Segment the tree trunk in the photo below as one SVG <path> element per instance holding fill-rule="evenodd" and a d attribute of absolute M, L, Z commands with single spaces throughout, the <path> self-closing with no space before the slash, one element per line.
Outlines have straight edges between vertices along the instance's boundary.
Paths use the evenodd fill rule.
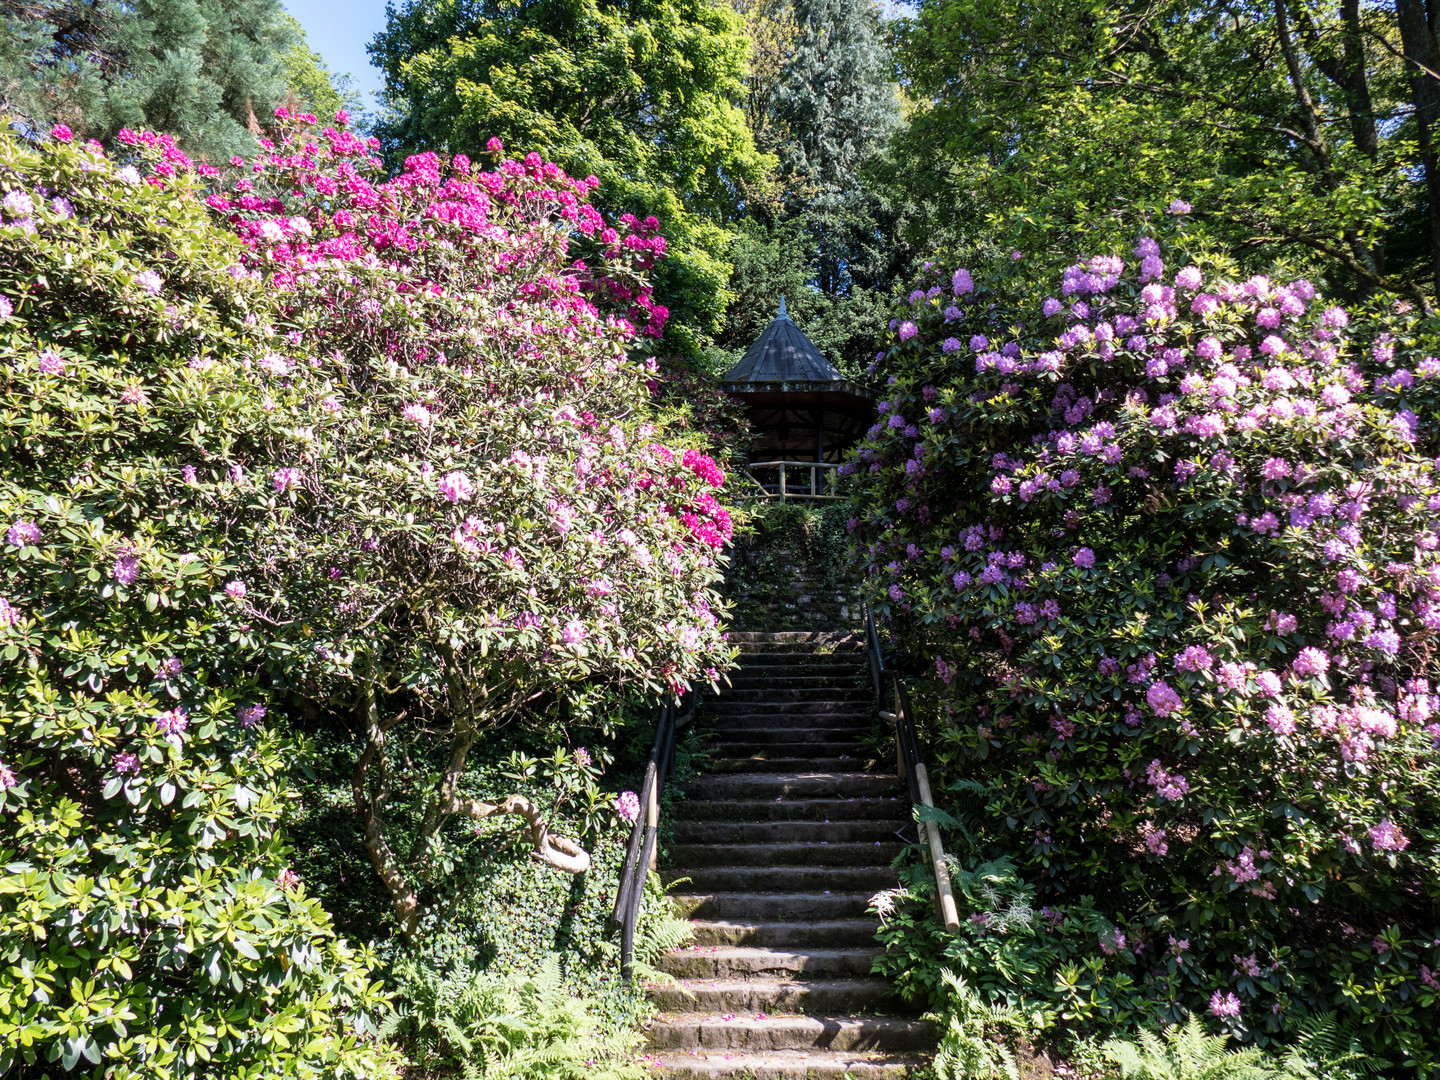
<path fill-rule="evenodd" d="M 1435 145 L 1435 125 L 1440 116 L 1440 47 L 1437 43 L 1432 18 L 1426 0 L 1396 0 L 1396 10 L 1403 52 L 1409 69 L 1423 167 L 1425 171 L 1432 270 L 1437 296 L 1440 296 L 1440 174 Z"/>

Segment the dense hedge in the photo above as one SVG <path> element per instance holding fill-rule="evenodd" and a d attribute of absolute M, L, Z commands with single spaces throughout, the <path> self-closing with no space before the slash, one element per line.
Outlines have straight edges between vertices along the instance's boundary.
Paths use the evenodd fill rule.
<path fill-rule="evenodd" d="M 1432 1070 L 1440 1050 L 1432 1022 L 1440 988 L 1440 788 L 1433 700 L 1440 607 L 1436 405 L 1440 344 L 1432 321 L 1389 301 L 1350 311 L 1323 301 L 1309 282 L 1217 281 L 1195 266 L 1167 272 L 1156 240 L 1141 239 L 1132 262 L 1094 257 L 1072 267 L 1052 298 L 1010 290 L 1003 269 L 985 282 L 931 268 L 893 320 L 876 368 L 890 388 L 856 461 L 857 508 L 850 524 L 866 565 L 868 593 L 894 645 L 927 669 L 937 761 L 981 858 L 1000 858 L 973 882 L 973 920 L 907 978 L 936 980 L 939 964 L 992 977 L 990 988 L 1083 1020 L 1158 1021 L 1195 1009 L 1248 1038 L 1283 1037 L 1305 1014 L 1335 1010 L 1361 1018 L 1368 1046 L 1412 1067 Z M 1012 941 L 1000 897 L 1040 909 Z"/>

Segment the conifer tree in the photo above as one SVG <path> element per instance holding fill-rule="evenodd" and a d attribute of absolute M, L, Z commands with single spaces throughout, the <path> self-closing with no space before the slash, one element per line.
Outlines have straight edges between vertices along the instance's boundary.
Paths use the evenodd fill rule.
<path fill-rule="evenodd" d="M 781 6 L 776 0 L 736 0 L 753 40 L 769 46 L 752 66 L 747 92 L 747 119 L 757 136 L 774 140 L 781 197 L 778 208 L 755 201 L 746 208 L 755 222 L 731 251 L 736 270 L 730 288 L 736 294 L 717 344 L 730 356 L 738 356 L 772 315 L 783 292 L 796 320 L 827 357 L 849 375 L 860 376 L 869 358 L 872 333 L 892 281 L 907 269 L 907 248 L 900 242 L 900 214 L 869 175 L 901 121 L 893 63 L 873 0 L 798 0 Z M 795 293 L 797 275 L 804 283 L 805 295 Z M 793 27 L 787 38 L 776 29 Z"/>
<path fill-rule="evenodd" d="M 254 132 L 270 120 L 275 107 L 293 98 L 319 109 L 344 100 L 343 89 L 306 45 L 297 25 L 276 0 L 22 0 L 6 4 L 0 18 L 0 103 L 34 132 L 46 132 L 54 123 L 66 123 L 78 137 L 108 140 L 122 127 L 169 132 L 191 156 L 212 161 L 254 152 Z"/>

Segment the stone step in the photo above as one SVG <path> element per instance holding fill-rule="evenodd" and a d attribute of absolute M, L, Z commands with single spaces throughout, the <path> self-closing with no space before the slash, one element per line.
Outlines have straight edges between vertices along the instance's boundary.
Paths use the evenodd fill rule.
<path fill-rule="evenodd" d="M 850 739 L 838 739 L 828 743 L 756 743 L 747 732 L 731 732 L 710 743 L 710 769 L 732 772 L 747 772 L 741 765 L 722 766 L 720 762 L 750 762 L 753 767 L 749 772 L 775 772 L 775 762 L 792 761 L 790 772 L 827 769 L 869 769 L 880 762 L 880 756 L 850 732 Z"/>
<path fill-rule="evenodd" d="M 912 1075 L 920 1075 L 925 1064 L 919 1060 L 853 1052 L 775 1051 L 764 1053 L 741 1053 L 696 1050 L 658 1055 L 652 1059 L 658 1073 L 670 1080 L 721 1080 L 726 1077 L 742 1080 L 901 1080 Z"/>
<path fill-rule="evenodd" d="M 863 843 L 847 842 L 825 844 L 817 841 L 794 843 L 735 844 L 698 843 L 669 845 L 669 857 L 673 862 L 686 866 L 742 866 L 765 867 L 831 865 L 858 866 L 887 866 L 906 846 L 898 840 L 877 841 Z"/>
<path fill-rule="evenodd" d="M 690 1010 L 710 1013 L 855 1015 L 900 1007 L 889 983 L 882 978 L 858 978 L 760 981 L 750 980 L 687 980 L 678 984 L 655 985 L 648 989 L 651 997 L 661 1011 L 678 1012 Z"/>
<path fill-rule="evenodd" d="M 818 842 L 823 843 L 868 843 L 897 840 L 894 833 L 909 823 L 899 818 L 873 820 L 809 821 L 755 821 L 703 820 L 673 821 L 670 825 L 672 843 L 679 844 L 761 844 Z"/>
<path fill-rule="evenodd" d="M 740 668 L 730 674 L 729 685 L 731 689 L 721 691 L 727 695 L 733 691 L 765 688 L 773 686 L 789 689 L 822 688 L 837 688 L 848 689 L 859 687 L 873 694 L 873 683 L 867 673 L 837 670 L 833 673 L 791 674 L 770 671 L 755 673 L 752 669 Z"/>
<path fill-rule="evenodd" d="M 779 801 L 747 799 L 680 799 L 671 804 L 670 821 L 711 820 L 742 821 L 781 821 L 908 820 L 908 805 L 899 795 L 882 797 L 791 799 Z"/>
<path fill-rule="evenodd" d="M 863 946 L 874 945 L 880 921 L 873 919 L 823 920 L 804 922 L 747 922 L 695 921 L 693 944 L 700 947 L 721 946 L 727 947 L 748 946 L 772 949 L 784 949 L 818 947 Z"/>
<path fill-rule="evenodd" d="M 662 955 L 657 962 L 657 968 L 677 978 L 712 979 L 790 977 L 798 975 L 867 975 L 871 973 L 873 962 L 884 951 L 878 948 L 801 949 L 786 950 L 740 947 L 713 947 L 702 950 L 673 951 Z"/>
<path fill-rule="evenodd" d="M 735 774 L 703 777 L 684 785 L 682 789 L 690 798 L 731 799 L 751 798 L 780 799 L 791 797 L 811 799 L 898 795 L 903 788 L 897 776 L 870 773 L 833 771 L 817 772 Z"/>
<path fill-rule="evenodd" d="M 695 1049 L 765 1051 L 781 1050 L 872 1051 L 889 1052 L 919 1050 L 932 1036 L 931 1026 L 919 1019 L 884 1017 L 850 1017 L 826 1018 L 807 1016 L 724 1017 L 729 1013 L 712 1015 L 678 1015 L 659 1019 L 651 1024 L 647 1041 L 650 1049 L 667 1051 Z"/>
<path fill-rule="evenodd" d="M 838 726 L 821 725 L 801 727 L 790 725 L 779 727 L 771 724 L 764 727 L 749 730 L 737 729 L 732 726 L 714 727 L 702 733 L 708 739 L 714 742 L 737 746 L 747 745 L 762 746 L 783 745 L 792 747 L 803 745 L 811 747 L 855 743 L 856 731 L 854 725 Z"/>
<path fill-rule="evenodd" d="M 823 674 L 838 671 L 848 672 L 869 670 L 866 655 L 862 652 L 824 653 L 788 651 L 752 651 L 740 653 L 736 661 L 742 671 L 769 669 L 809 674 Z"/>
<path fill-rule="evenodd" d="M 853 737 L 858 737 L 857 733 L 867 733 L 875 728 L 875 718 L 869 710 L 819 715 L 808 714 L 786 715 L 771 713 L 741 713 L 708 717 L 703 729 L 719 733 L 744 732 L 763 731 L 779 731 L 802 730 L 817 727 L 846 731 Z"/>
<path fill-rule="evenodd" d="M 868 687 L 841 688 L 833 687 L 785 687 L 773 684 L 752 688 L 733 688 L 723 693 L 716 704 L 728 702 L 762 702 L 769 703 L 792 702 L 821 703 L 842 702 L 868 702 L 874 695 Z"/>
<path fill-rule="evenodd" d="M 863 767 L 875 758 L 847 755 L 820 757 L 810 756 L 788 757 L 768 757 L 762 754 L 745 757 L 713 757 L 707 762 L 710 773 L 793 772 L 809 769 L 820 770 L 842 770 Z"/>
<path fill-rule="evenodd" d="M 744 673 L 749 671 L 800 674 L 871 673 L 867 654 L 851 652 L 836 653 L 792 652 L 748 652 L 738 654 L 736 659 L 737 668 Z"/>
<path fill-rule="evenodd" d="M 673 895 L 698 894 L 744 894 L 753 889 L 769 895 L 792 893 L 818 895 L 825 898 L 864 893 L 865 903 L 859 908 L 863 912 L 870 896 L 877 891 L 894 887 L 898 881 L 898 875 L 892 867 L 811 867 L 762 868 L 744 867 L 708 867 L 665 869 L 660 872 L 667 885 L 678 881 Z M 771 918 L 757 907 L 756 912 L 739 911 L 737 918 Z"/>
<path fill-rule="evenodd" d="M 860 634 L 853 630 L 832 631 L 786 632 L 763 631 L 759 632 L 731 632 L 729 640 L 733 643 L 745 643 L 768 642 L 778 644 L 797 645 L 806 644 L 818 647 L 828 646 L 843 643 L 862 643 L 863 639 Z"/>
<path fill-rule="evenodd" d="M 859 639 L 842 643 L 818 644 L 771 640 L 735 640 L 744 631 L 732 631 L 729 635 L 729 642 L 743 656 L 763 655 L 768 656 L 795 656 L 807 659 L 818 657 L 846 657 L 853 663 L 862 659 L 866 649 Z M 818 631 L 793 631 L 803 636 L 813 635 Z"/>
<path fill-rule="evenodd" d="M 833 920 L 865 917 L 872 893 L 868 891 L 846 892 L 785 892 L 779 890 L 793 874 L 777 874 L 771 892 L 746 889 L 742 891 L 688 894 L 672 892 L 671 899 L 678 916 L 718 921 L 742 919 L 769 921 Z"/>
<path fill-rule="evenodd" d="M 722 698 L 707 705 L 705 710 L 713 716 L 758 715 L 796 717 L 835 716 L 871 716 L 868 700 L 855 698 L 806 701 L 802 700 L 775 700 L 763 698 L 740 700 Z"/>
<path fill-rule="evenodd" d="M 783 741 L 779 739 L 757 740 L 751 732 L 714 732 L 708 748 L 718 755 L 727 758 L 772 761 L 782 758 L 797 758 L 814 761 L 818 756 L 855 758 L 875 756 L 867 745 L 855 737 L 855 732 L 834 732 L 830 739 L 809 741 L 805 740 Z"/>

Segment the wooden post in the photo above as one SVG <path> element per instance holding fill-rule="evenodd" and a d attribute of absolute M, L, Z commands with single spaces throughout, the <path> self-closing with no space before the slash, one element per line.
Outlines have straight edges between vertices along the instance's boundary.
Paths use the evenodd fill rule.
<path fill-rule="evenodd" d="M 647 827 L 653 829 L 658 828 L 658 770 L 657 779 L 651 786 L 647 810 Z M 653 871 L 657 870 L 658 848 L 658 842 L 651 849 L 648 870 Z"/>
<path fill-rule="evenodd" d="M 947 930 L 958 930 L 960 923 L 938 829 L 932 824 L 922 824 L 928 842 L 937 889 L 940 913 Z M 923 806 L 934 808 L 933 799 L 928 779 L 928 771 L 923 764 L 916 764 L 915 775 Z"/>
<path fill-rule="evenodd" d="M 779 467 L 780 471 L 780 480 L 779 484 L 781 501 L 785 501 L 787 493 L 786 476 L 786 469 L 785 464 L 782 460 Z"/>

